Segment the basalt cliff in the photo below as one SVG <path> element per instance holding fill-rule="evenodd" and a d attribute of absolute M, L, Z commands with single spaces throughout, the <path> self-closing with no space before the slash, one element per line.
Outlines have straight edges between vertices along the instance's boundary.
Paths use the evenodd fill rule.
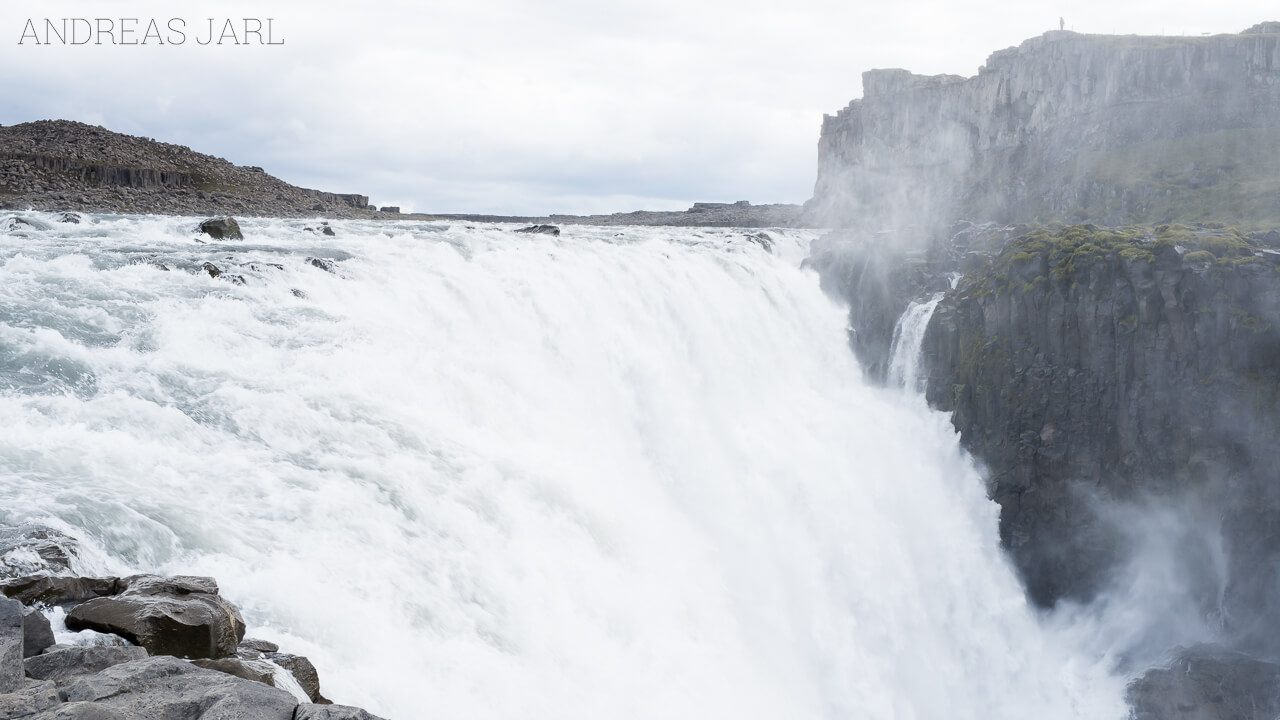
<path fill-rule="evenodd" d="M 942 228 L 953 217 L 1005 222 L 1163 223 L 1174 220 L 1235 221 L 1243 217 L 1280 221 L 1280 48 L 1280 23 L 1268 22 L 1236 34 L 1201 37 L 1102 36 L 1055 31 L 992 54 L 975 77 L 921 76 L 896 68 L 863 73 L 863 97 L 822 122 L 814 196 L 806 207 L 808 220 L 818 225 L 857 226 L 875 230 L 918 223 Z"/>
<path fill-rule="evenodd" d="M 864 76 L 864 97 L 824 122 L 817 187 L 805 211 L 844 227 L 815 242 L 809 259 L 827 290 L 850 303 L 850 344 L 869 375 L 887 381 L 899 320 L 912 305 L 938 300 L 922 339 L 919 369 L 929 403 L 950 413 L 962 443 L 986 472 L 989 496 L 1000 506 L 1000 537 L 1033 602 L 1085 622 L 1133 681 L 1130 694 L 1134 718 L 1272 718 L 1280 713 L 1280 384 L 1280 23 L 1264 23 L 1238 35 L 1186 38 L 1089 36 L 1055 31 L 993 55 L 976 78 L 921 77 L 902 71 L 872 71 Z"/>

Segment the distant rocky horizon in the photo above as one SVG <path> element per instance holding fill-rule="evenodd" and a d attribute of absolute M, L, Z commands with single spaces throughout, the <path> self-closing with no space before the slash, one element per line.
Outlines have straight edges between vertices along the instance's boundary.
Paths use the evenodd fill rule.
<path fill-rule="evenodd" d="M 181 145 L 118 133 L 99 126 L 66 120 L 41 120 L 0 127 L 0 209 L 198 216 L 227 215 L 274 217 L 387 218 L 431 219 L 483 222 L 742 227 L 792 227 L 800 220 L 801 205 L 699 202 L 684 211 L 637 211 L 592 215 L 549 214 L 540 216 L 454 213 L 401 213 L 399 207 L 371 205 L 367 195 L 329 192 L 295 186 L 269 174 L 260 166 L 241 166 Z"/>

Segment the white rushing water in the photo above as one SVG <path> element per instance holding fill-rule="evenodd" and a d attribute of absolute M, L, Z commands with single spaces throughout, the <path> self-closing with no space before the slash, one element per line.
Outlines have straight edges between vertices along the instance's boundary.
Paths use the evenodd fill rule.
<path fill-rule="evenodd" d="M 776 256 L 732 230 L 566 227 L 561 238 L 512 234 L 509 227 L 337 222 L 335 239 L 304 233 L 300 221 L 245 220 L 246 242 L 198 244 L 193 219 L 96 217 L 38 232 L 15 225 L 0 237 L 0 520 L 55 523 L 103 554 L 93 571 L 209 574 L 244 611 L 251 632 L 315 661 L 326 696 L 394 718 L 894 718 L 1119 718 L 1121 682 L 1036 620 L 998 548 L 997 512 L 944 416 L 865 383 L 845 340 L 846 311 L 819 291 L 815 276 L 799 268 L 810 236 L 796 230 L 777 233 Z M 205 260 L 246 277 L 244 286 L 193 272 Z M 337 275 L 309 265 L 309 256 L 337 259 Z"/>
<path fill-rule="evenodd" d="M 912 301 L 906 310 L 896 323 L 891 344 L 888 378 L 890 384 L 903 388 L 913 393 L 924 393 L 927 378 L 921 375 L 920 366 L 921 352 L 928 324 L 938 304 L 946 294 L 938 291 L 927 301 Z"/>

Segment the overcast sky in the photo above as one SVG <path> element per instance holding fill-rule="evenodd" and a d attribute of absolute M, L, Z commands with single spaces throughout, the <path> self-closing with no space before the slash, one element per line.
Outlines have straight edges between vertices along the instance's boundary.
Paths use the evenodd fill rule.
<path fill-rule="evenodd" d="M 1078 32 L 1165 34 L 1236 32 L 1264 20 L 1280 20 L 1274 0 L 1143 2 L 1116 0 L 943 2 L 935 0 L 422 0 L 201 2 L 6 0 L 0 6 L 0 61 L 6 85 L 0 125 L 45 118 L 73 119 L 184 145 L 245 165 L 258 165 L 296 185 L 369 195 L 373 203 L 431 212 L 581 213 L 684 208 L 694 201 L 804 202 L 813 188 L 820 121 L 861 95 L 861 71 L 899 66 L 916 72 L 973 75 L 990 53 L 1055 28 L 1061 15 Z M 22 36 L 30 18 L 44 40 L 44 18 L 139 18 L 132 41 L 142 41 L 148 19 L 157 20 L 166 44 L 122 45 L 98 35 L 90 45 L 38 44 Z M 208 18 L 233 19 L 244 41 L 243 18 L 272 19 L 272 45 L 198 44 L 208 32 Z M 180 17 L 184 43 L 165 26 Z"/>

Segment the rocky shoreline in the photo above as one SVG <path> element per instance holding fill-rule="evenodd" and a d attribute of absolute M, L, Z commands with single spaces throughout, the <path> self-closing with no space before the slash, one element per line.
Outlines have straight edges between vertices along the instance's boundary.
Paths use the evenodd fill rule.
<path fill-rule="evenodd" d="M 398 207 L 376 208 L 365 195 L 333 193 L 293 186 L 254 166 L 238 166 L 224 159 L 202 154 L 183 146 L 113 132 L 103 128 L 66 120 L 42 120 L 0 128 L 0 210 L 176 215 L 187 216 L 231 215 L 290 218 L 355 218 L 563 224 L 740 227 L 794 227 L 800 220 L 802 206 L 782 204 L 754 205 L 746 201 L 731 203 L 696 203 L 686 211 L 643 211 L 583 216 L 557 214 L 537 217 L 470 214 L 401 214 Z"/>
<path fill-rule="evenodd" d="M 382 720 L 360 708 L 333 704 L 320 693 L 319 673 L 307 658 L 282 652 L 274 643 L 245 637 L 246 627 L 237 607 L 221 596 L 214 578 L 189 576 L 84 577 L 77 573 L 77 541 L 49 527 L 25 525 L 0 529 L 0 689 L 0 719 L 63 720 L 231 720 Z"/>

